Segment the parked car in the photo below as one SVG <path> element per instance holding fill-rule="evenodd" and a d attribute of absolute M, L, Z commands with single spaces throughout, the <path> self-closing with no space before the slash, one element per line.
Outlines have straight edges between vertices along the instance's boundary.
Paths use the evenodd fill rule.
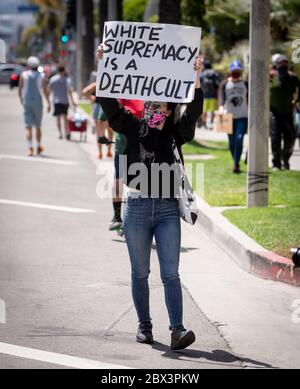
<path fill-rule="evenodd" d="M 23 70 L 24 70 L 22 67 L 21 69 L 17 69 L 11 73 L 10 80 L 10 89 L 13 89 L 14 87 L 18 87 L 19 83 L 20 76 Z"/>
<path fill-rule="evenodd" d="M 6 84 L 10 85 L 10 82 L 12 73 L 20 72 L 20 74 L 23 70 L 23 68 L 21 65 L 15 64 L 2 64 L 4 65 L 0 65 L 0 84 Z"/>

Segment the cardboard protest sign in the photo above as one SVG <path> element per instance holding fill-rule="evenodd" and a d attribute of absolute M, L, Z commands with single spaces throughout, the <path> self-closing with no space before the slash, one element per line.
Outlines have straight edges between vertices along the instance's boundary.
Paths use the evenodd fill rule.
<path fill-rule="evenodd" d="M 96 96 L 157 101 L 186 102 L 192 101 L 194 94 L 194 89 L 196 78 L 196 73 L 194 69 L 194 63 L 200 48 L 201 28 L 166 24 L 139 23 L 127 22 L 106 22 L 104 28 L 104 58 L 98 62 L 97 85 Z"/>
<path fill-rule="evenodd" d="M 216 111 L 213 125 L 214 131 L 219 132 L 227 133 L 228 134 L 232 134 L 233 132 L 233 115 L 230 113 L 219 114 L 219 113 L 220 112 Z"/>

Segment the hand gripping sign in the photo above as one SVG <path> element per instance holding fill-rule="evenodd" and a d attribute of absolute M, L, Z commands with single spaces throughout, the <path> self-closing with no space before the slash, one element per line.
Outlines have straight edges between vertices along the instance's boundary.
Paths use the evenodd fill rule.
<path fill-rule="evenodd" d="M 97 85 L 97 96 L 106 97 L 144 100 L 178 102 L 188 102 L 193 101 L 196 77 L 193 66 L 200 49 L 201 28 L 166 24 L 137 23 L 129 22 L 106 22 L 104 28 L 104 57 L 98 62 Z"/>

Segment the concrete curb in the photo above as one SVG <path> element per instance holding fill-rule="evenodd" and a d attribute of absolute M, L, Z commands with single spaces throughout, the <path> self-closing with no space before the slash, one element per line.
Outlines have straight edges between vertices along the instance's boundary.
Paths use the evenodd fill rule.
<path fill-rule="evenodd" d="M 292 260 L 278 255 L 265 249 L 243 232 L 231 223 L 223 216 L 214 210 L 201 198 L 197 195 L 197 202 L 199 209 L 199 214 L 197 223 L 207 232 L 211 239 L 230 255 L 237 264 L 246 271 L 262 278 L 286 283 L 300 287 L 300 268 L 295 268 Z"/>

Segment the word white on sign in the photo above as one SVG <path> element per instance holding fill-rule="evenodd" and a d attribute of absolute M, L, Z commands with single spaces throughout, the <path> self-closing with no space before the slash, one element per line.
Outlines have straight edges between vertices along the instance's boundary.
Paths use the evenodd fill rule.
<path fill-rule="evenodd" d="M 98 62 L 97 85 L 96 95 L 103 97 L 176 102 L 189 102 L 193 100 L 196 80 L 196 73 L 194 69 L 194 64 L 200 48 L 201 28 L 196 27 L 161 24 L 122 22 L 106 22 L 104 28 L 104 57 Z"/>
<path fill-rule="evenodd" d="M 297 39 L 292 42 L 292 48 L 296 48 L 295 49 L 292 54 L 292 62 L 296 64 L 299 64 L 300 62 L 300 39 Z"/>

